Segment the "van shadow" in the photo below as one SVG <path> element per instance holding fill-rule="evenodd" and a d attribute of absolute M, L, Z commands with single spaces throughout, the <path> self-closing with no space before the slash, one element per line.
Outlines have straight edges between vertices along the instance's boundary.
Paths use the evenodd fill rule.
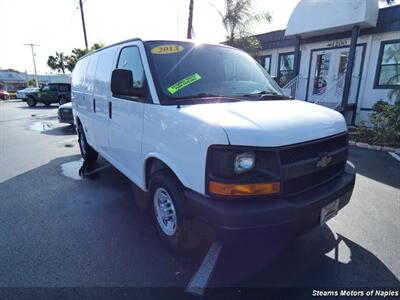
<path fill-rule="evenodd" d="M 2 220 L 0 235 L 2 242 L 2 269 L 0 279 L 0 286 L 83 286 L 185 287 L 204 256 L 204 252 L 198 252 L 185 257 L 177 257 L 168 251 L 156 233 L 149 213 L 138 208 L 135 202 L 138 198 L 143 196 L 131 182 L 117 170 L 110 166 L 100 172 L 95 178 L 76 180 L 63 175 L 62 170 L 69 174 L 78 172 L 80 155 L 75 155 L 55 159 L 46 164 L 9 179 L 0 184 L 0 216 Z M 101 157 L 97 166 L 103 166 L 107 164 Z"/>
<path fill-rule="evenodd" d="M 364 149 L 356 147 L 350 147 L 349 160 L 355 165 L 357 173 L 364 176 L 393 187 L 400 189 L 400 163 L 396 161 L 387 153 L 383 151 L 379 151 Z"/>
<path fill-rule="evenodd" d="M 247 244 L 237 249 L 226 249 L 224 255 L 220 257 L 219 267 L 213 278 L 213 287 L 225 286 L 232 287 L 238 286 L 251 288 L 268 287 L 351 287 L 365 287 L 369 286 L 380 287 L 398 287 L 399 281 L 393 273 L 372 253 L 355 242 L 341 235 L 335 235 L 328 226 L 324 226 L 296 239 L 288 244 L 283 241 L 267 239 L 254 245 Z"/>
<path fill-rule="evenodd" d="M 18 108 L 26 110 L 50 110 L 57 109 L 59 104 L 55 105 L 54 104 L 47 106 L 43 104 L 39 103 L 35 106 L 31 107 L 26 104 L 27 105 L 22 105 L 18 107 Z"/>
<path fill-rule="evenodd" d="M 57 136 L 70 135 L 76 135 L 75 125 L 66 125 L 64 126 L 63 126 L 52 128 L 47 130 L 41 131 L 42 134 L 49 135 Z"/>

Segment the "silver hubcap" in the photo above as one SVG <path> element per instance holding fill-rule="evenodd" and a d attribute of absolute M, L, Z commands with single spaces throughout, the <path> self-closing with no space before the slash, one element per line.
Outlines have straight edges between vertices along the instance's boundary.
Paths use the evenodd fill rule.
<path fill-rule="evenodd" d="M 170 236 L 174 235 L 176 231 L 177 219 L 175 208 L 173 204 L 172 199 L 169 194 L 165 189 L 160 187 L 161 188 L 157 188 L 154 194 L 153 201 L 156 218 L 160 227 L 165 234 Z"/>

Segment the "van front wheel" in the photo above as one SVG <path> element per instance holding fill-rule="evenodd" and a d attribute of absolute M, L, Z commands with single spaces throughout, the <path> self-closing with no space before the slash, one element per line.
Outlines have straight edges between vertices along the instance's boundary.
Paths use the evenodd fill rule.
<path fill-rule="evenodd" d="M 78 141 L 81 154 L 83 159 L 89 164 L 91 164 L 95 163 L 98 157 L 98 154 L 87 142 L 83 127 L 80 125 L 77 130 L 78 132 Z"/>
<path fill-rule="evenodd" d="M 149 199 L 152 207 L 151 212 L 155 227 L 160 237 L 169 248 L 175 252 L 180 253 L 186 252 L 197 246 L 198 241 L 192 231 L 190 223 L 184 216 L 183 206 L 184 196 L 182 184 L 179 181 L 169 170 L 163 170 L 155 173 L 150 180 Z"/>

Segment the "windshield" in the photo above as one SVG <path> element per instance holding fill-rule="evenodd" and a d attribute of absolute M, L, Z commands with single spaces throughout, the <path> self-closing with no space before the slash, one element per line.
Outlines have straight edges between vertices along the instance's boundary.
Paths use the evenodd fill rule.
<path fill-rule="evenodd" d="M 243 51 L 223 46 L 202 44 L 196 44 L 188 42 L 156 41 L 146 42 L 146 46 L 156 83 L 160 99 L 163 104 L 175 103 L 179 100 L 195 102 L 204 97 L 209 101 L 221 101 L 221 98 L 238 98 L 235 100 L 243 100 L 243 98 L 252 98 L 256 95 L 266 95 L 284 96 L 279 87 L 266 71 L 251 57 Z"/>

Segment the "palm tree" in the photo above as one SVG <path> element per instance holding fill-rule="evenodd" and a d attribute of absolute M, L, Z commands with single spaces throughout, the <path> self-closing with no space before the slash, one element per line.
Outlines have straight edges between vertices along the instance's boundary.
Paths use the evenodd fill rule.
<path fill-rule="evenodd" d="M 53 70 L 60 72 L 60 71 L 64 74 L 65 74 L 65 70 L 67 67 L 67 65 L 69 58 L 68 56 L 65 56 L 63 52 L 56 52 L 56 55 L 54 56 L 49 56 L 47 63 L 48 66 Z"/>
<path fill-rule="evenodd" d="M 193 16 L 194 0 L 190 0 L 189 9 L 188 25 L 187 32 L 187 37 L 188 39 L 192 39 L 193 33 L 194 35 L 193 26 Z"/>
<path fill-rule="evenodd" d="M 229 45 L 236 45 L 236 42 L 249 37 L 253 35 L 251 31 L 252 27 L 255 23 L 267 22 L 271 22 L 272 18 L 271 13 L 267 11 L 255 12 L 253 6 L 253 0 L 225 0 L 225 12 L 221 12 L 218 8 L 217 10 L 221 17 L 223 25 L 227 33 L 226 39 Z"/>

